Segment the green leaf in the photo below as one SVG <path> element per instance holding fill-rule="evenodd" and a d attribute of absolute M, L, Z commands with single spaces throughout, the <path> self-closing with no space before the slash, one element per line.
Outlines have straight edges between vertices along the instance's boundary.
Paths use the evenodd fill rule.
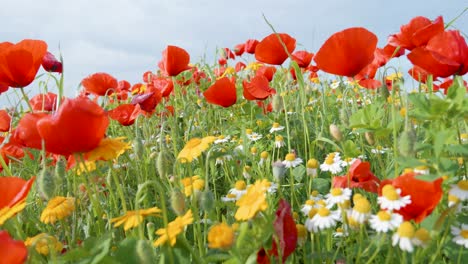
<path fill-rule="evenodd" d="M 236 258 L 232 258 L 232 256 L 230 254 L 226 253 L 212 253 L 214 254 L 209 254 L 205 256 L 204 260 L 209 263 L 214 262 L 231 261 L 233 261 L 233 263 L 239 263 L 238 259 Z"/>
<path fill-rule="evenodd" d="M 312 181 L 312 186 L 313 190 L 317 190 L 320 193 L 327 193 L 329 192 L 331 183 L 330 182 L 328 179 L 320 178 L 314 178 Z"/>
<path fill-rule="evenodd" d="M 327 138 L 321 137 L 319 137 L 315 140 L 318 141 L 322 141 L 330 144 L 334 146 L 337 151 L 342 152 L 344 151 L 336 144 L 336 143 L 331 140 Z"/>
<path fill-rule="evenodd" d="M 345 155 L 348 157 L 355 157 L 360 155 L 361 154 L 357 146 L 354 142 L 350 140 L 346 140 L 343 145 Z"/>
<path fill-rule="evenodd" d="M 295 167 L 292 171 L 293 176 L 296 182 L 302 182 L 302 180 L 306 174 L 306 168 L 302 165 L 298 165 L 300 166 Z"/>
<path fill-rule="evenodd" d="M 117 259 L 122 260 L 122 262 L 131 264 L 148 263 L 153 263 L 156 258 L 154 248 L 149 241 L 145 240 L 138 240 L 134 238 L 127 238 L 120 243 L 115 253 Z"/>
<path fill-rule="evenodd" d="M 464 145 L 452 145 L 446 146 L 447 151 L 452 155 L 457 156 L 468 157 L 468 144 Z"/>
<path fill-rule="evenodd" d="M 435 134 L 433 144 L 434 142 L 434 151 L 436 158 L 439 158 L 445 144 L 448 137 L 449 139 L 450 131 L 444 130 L 440 130 L 442 131 L 439 131 Z"/>

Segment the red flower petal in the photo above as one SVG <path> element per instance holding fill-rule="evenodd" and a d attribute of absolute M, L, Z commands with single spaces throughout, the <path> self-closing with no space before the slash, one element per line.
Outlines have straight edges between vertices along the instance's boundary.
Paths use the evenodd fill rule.
<path fill-rule="evenodd" d="M 217 81 L 206 90 L 203 94 L 205 98 L 209 103 L 218 105 L 224 107 L 228 107 L 236 103 L 237 97 L 236 92 L 236 88 L 235 83 L 228 78 L 224 77 Z"/>
<path fill-rule="evenodd" d="M 26 113 L 20 120 L 15 130 L 14 137 L 17 142 L 23 146 L 36 149 L 42 149 L 42 139 L 40 135 L 37 127 L 37 123 L 42 119 L 50 115 L 46 113 Z"/>
<path fill-rule="evenodd" d="M 92 150 L 98 146 L 106 131 L 109 124 L 109 120 L 106 112 L 97 104 L 85 97 L 78 97 L 73 99 L 66 99 L 60 106 L 58 110 L 54 115 L 45 117 L 38 121 L 37 126 L 40 136 L 45 142 L 45 147 L 47 151 L 56 154 L 65 155 L 69 155 L 76 152 L 87 152 Z"/>
<path fill-rule="evenodd" d="M 236 56 L 242 56 L 242 55 L 245 51 L 245 44 L 243 43 L 241 44 L 239 44 L 234 47 L 234 52 Z"/>
<path fill-rule="evenodd" d="M 174 85 L 172 79 L 168 78 L 156 77 L 152 80 L 153 82 L 153 86 L 161 92 L 162 96 L 163 97 L 167 97 L 170 95 L 174 88 Z"/>
<path fill-rule="evenodd" d="M 34 111 L 52 111 L 55 109 L 57 101 L 57 96 L 55 93 L 49 92 L 46 94 L 39 94 L 30 99 L 29 102 L 31 106 Z"/>
<path fill-rule="evenodd" d="M 153 112 L 157 105 L 161 102 L 162 98 L 162 95 L 160 91 L 152 86 L 148 86 L 146 93 L 135 95 L 131 102 L 131 104 L 139 104 L 141 109 L 146 112 L 150 113 Z"/>
<path fill-rule="evenodd" d="M 256 75 L 262 75 L 266 77 L 269 82 L 272 81 L 273 78 L 275 73 L 276 73 L 276 67 L 272 66 L 263 65 L 256 71 Z"/>
<path fill-rule="evenodd" d="M 369 192 L 377 193 L 380 182 L 380 179 L 375 176 L 371 171 L 369 162 L 363 162 L 357 158 L 350 167 L 348 174 L 344 176 L 337 176 L 333 177 L 332 182 L 332 186 L 335 188 L 360 188 L 365 190 Z"/>
<path fill-rule="evenodd" d="M 284 199 L 280 199 L 278 208 L 276 212 L 276 216 L 275 220 L 273 224 L 276 236 L 279 242 L 279 248 L 282 254 L 282 262 L 284 263 L 287 259 L 294 251 L 296 247 L 297 243 L 297 231 L 295 222 L 293 218 L 291 208 L 289 204 Z M 275 256 L 278 252 L 278 246 L 275 239 L 273 242 L 273 246 L 271 251 Z"/>
<path fill-rule="evenodd" d="M 169 45 L 163 52 L 163 58 L 158 64 L 161 70 L 162 70 L 169 76 L 176 76 L 180 73 L 191 68 L 188 65 L 190 60 L 190 56 L 187 51 L 179 47 Z"/>
<path fill-rule="evenodd" d="M 378 88 L 382 86 L 382 82 L 378 80 L 372 79 L 363 79 L 358 82 L 360 86 L 364 87 L 365 88 L 373 90 Z"/>
<path fill-rule="evenodd" d="M 141 109 L 139 105 L 140 104 L 123 104 L 116 107 L 116 108 L 109 111 L 108 112 L 110 118 L 115 120 L 119 122 L 121 125 L 125 126 L 129 126 L 133 124 L 140 113 Z"/>
<path fill-rule="evenodd" d="M 3 109 L 1 110 L 0 111 L 0 132 L 5 132 L 9 131 L 10 128 L 11 118 L 7 111 Z"/>
<path fill-rule="evenodd" d="M 372 62 L 377 43 L 377 37 L 371 32 L 364 28 L 349 28 L 334 34 L 325 42 L 315 56 L 314 59 L 320 69 L 328 73 L 344 76 L 352 77 L 357 74 L 367 65 Z"/>
<path fill-rule="evenodd" d="M 43 41 L 26 39 L 16 44 L 12 44 L 7 42 L 0 45 L 0 82 L 12 87 L 18 88 L 28 86 L 34 79 L 41 65 L 44 56 L 47 51 L 47 44 Z"/>
<path fill-rule="evenodd" d="M 245 46 L 245 52 L 250 54 L 254 54 L 256 49 L 257 44 L 258 46 L 259 41 L 255 39 L 250 39 L 246 41 Z"/>
<path fill-rule="evenodd" d="M 304 68 L 308 67 L 311 62 L 314 55 L 313 53 L 310 53 L 306 51 L 295 51 L 292 55 L 292 59 L 297 62 L 298 66 L 302 68 Z"/>
<path fill-rule="evenodd" d="M 61 62 L 57 60 L 53 54 L 49 52 L 47 52 L 43 58 L 42 65 L 43 69 L 49 72 L 53 72 L 62 73 L 63 69 L 63 66 Z"/>
<path fill-rule="evenodd" d="M 0 233 L 0 264 L 21 264 L 26 261 L 28 252 L 26 247 L 23 241 L 13 240 L 10 236 L 7 231 L 1 230 Z"/>
<path fill-rule="evenodd" d="M 112 76 L 110 74 L 104 73 L 95 73 L 83 79 L 81 83 L 85 89 L 85 91 L 99 96 L 111 95 L 118 86 L 118 83 L 116 79 Z"/>
<path fill-rule="evenodd" d="M 269 85 L 269 81 L 268 80 L 265 76 L 261 75 L 258 75 L 252 78 L 250 83 L 244 80 L 243 84 L 244 90 L 247 90 L 247 93 L 252 96 L 256 99 L 259 100 L 263 100 L 267 98 L 269 96 L 273 94 L 276 94 L 276 90 L 272 89 Z"/>
<path fill-rule="evenodd" d="M 278 34 L 274 34 L 274 33 L 264 38 L 256 47 L 255 52 L 255 57 L 258 61 L 270 64 L 277 65 L 281 65 L 288 57 L 288 53 L 286 53 L 282 44 L 279 39 L 280 38 L 286 47 L 289 53 L 293 52 L 296 46 L 296 40 L 287 34 L 283 33 Z"/>
<path fill-rule="evenodd" d="M 0 210 L 7 206 L 12 207 L 26 198 L 33 183 L 35 179 L 34 175 L 33 177 L 26 181 L 26 180 L 16 177 L 0 177 L 0 193 L 2 194 L 0 197 Z"/>

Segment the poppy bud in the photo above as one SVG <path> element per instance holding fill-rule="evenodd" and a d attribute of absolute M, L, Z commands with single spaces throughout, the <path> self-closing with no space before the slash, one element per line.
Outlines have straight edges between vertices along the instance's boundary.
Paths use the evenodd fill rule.
<path fill-rule="evenodd" d="M 330 133 L 335 140 L 340 141 L 343 139 L 342 133 L 341 132 L 337 125 L 333 124 L 331 124 L 329 128 L 330 132 Z"/>
<path fill-rule="evenodd" d="M 273 168 L 272 173 L 273 171 L 273 177 L 274 177 L 276 181 L 280 182 L 281 180 L 284 176 L 286 171 L 285 164 L 278 160 L 272 164 Z"/>
<path fill-rule="evenodd" d="M 340 120 L 344 126 L 348 126 L 349 124 L 349 117 L 348 113 L 345 108 L 342 108 L 340 111 Z"/>
<path fill-rule="evenodd" d="M 156 166 L 158 173 L 161 178 L 166 178 L 170 170 L 170 165 L 173 162 L 169 153 L 163 148 L 159 153 L 156 162 Z"/>
<path fill-rule="evenodd" d="M 59 179 L 64 179 L 66 176 L 66 168 L 65 161 L 63 159 L 59 159 L 56 163 L 55 170 L 55 176 Z"/>
<path fill-rule="evenodd" d="M 141 132 L 139 131 L 137 131 L 135 139 L 133 141 L 133 146 L 134 152 L 135 154 L 138 159 L 142 159 L 144 152 L 143 140 L 142 139 Z"/>
<path fill-rule="evenodd" d="M 413 156 L 415 153 L 415 147 L 416 135 L 413 129 L 409 128 L 402 132 L 399 138 L 398 145 L 399 151 L 402 156 L 407 157 Z"/>
<path fill-rule="evenodd" d="M 214 207 L 214 195 L 212 191 L 208 189 L 201 193 L 200 202 L 201 208 L 207 212 L 211 211 Z"/>
<path fill-rule="evenodd" d="M 279 93 L 275 93 L 277 94 L 273 95 L 272 104 L 272 108 L 274 112 L 279 112 L 283 110 L 283 103 L 281 95 Z"/>
<path fill-rule="evenodd" d="M 56 182 L 53 174 L 51 173 L 46 169 L 42 169 L 39 173 L 37 179 L 37 186 L 39 194 L 45 199 L 48 200 L 55 196 Z"/>
<path fill-rule="evenodd" d="M 374 135 L 372 132 L 365 132 L 365 138 L 369 145 L 373 145 L 375 144 Z"/>
<path fill-rule="evenodd" d="M 171 207 L 176 214 L 180 216 L 184 214 L 185 212 L 185 197 L 183 193 L 179 190 L 178 189 L 174 189 L 171 194 L 170 201 Z"/>

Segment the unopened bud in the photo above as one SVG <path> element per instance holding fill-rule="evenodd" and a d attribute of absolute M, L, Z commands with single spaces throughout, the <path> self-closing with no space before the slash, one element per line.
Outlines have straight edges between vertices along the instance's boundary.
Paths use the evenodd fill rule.
<path fill-rule="evenodd" d="M 170 155 L 164 147 L 159 153 L 156 161 L 156 165 L 158 173 L 161 178 L 166 178 L 167 176 L 170 172 L 172 161 Z"/>
<path fill-rule="evenodd" d="M 48 200 L 54 197 L 55 196 L 56 182 L 53 174 L 51 173 L 46 169 L 42 169 L 39 173 L 37 179 L 37 186 L 39 194 L 45 199 Z"/>
<path fill-rule="evenodd" d="M 185 212 L 185 196 L 180 190 L 176 189 L 174 189 L 171 194 L 170 201 L 171 207 L 176 214 L 179 215 L 179 216 L 184 214 Z"/>
<path fill-rule="evenodd" d="M 272 108 L 274 112 L 281 112 L 283 109 L 283 100 L 280 94 L 278 93 L 274 95 L 272 101 Z"/>
<path fill-rule="evenodd" d="M 341 132 L 337 125 L 333 124 L 331 124 L 329 128 L 330 132 L 330 133 L 335 140 L 340 141 L 343 139 L 342 133 Z"/>
<path fill-rule="evenodd" d="M 284 164 L 279 160 L 272 164 L 272 168 L 273 176 L 277 182 L 280 182 L 281 180 L 284 176 L 286 171 L 285 164 Z"/>
<path fill-rule="evenodd" d="M 369 145 L 374 145 L 375 143 L 374 135 L 373 133 L 368 131 L 369 132 L 365 132 L 365 138 Z"/>
<path fill-rule="evenodd" d="M 203 191 L 200 198 L 200 202 L 201 208 L 207 212 L 211 211 L 214 207 L 214 195 L 212 191 L 208 189 L 204 191 Z"/>
<path fill-rule="evenodd" d="M 400 154 L 405 157 L 410 157 L 414 155 L 415 153 L 415 146 L 416 136 L 414 130 L 410 128 L 402 132 L 399 138 L 398 145 Z"/>

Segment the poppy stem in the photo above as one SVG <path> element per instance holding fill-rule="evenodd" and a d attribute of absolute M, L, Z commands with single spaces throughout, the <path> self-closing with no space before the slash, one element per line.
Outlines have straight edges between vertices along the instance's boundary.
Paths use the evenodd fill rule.
<path fill-rule="evenodd" d="M 26 94 L 23 87 L 21 87 L 20 90 L 22 94 L 23 98 L 27 105 L 31 113 L 33 113 L 34 112 L 32 107 L 29 101 L 29 97 Z"/>

